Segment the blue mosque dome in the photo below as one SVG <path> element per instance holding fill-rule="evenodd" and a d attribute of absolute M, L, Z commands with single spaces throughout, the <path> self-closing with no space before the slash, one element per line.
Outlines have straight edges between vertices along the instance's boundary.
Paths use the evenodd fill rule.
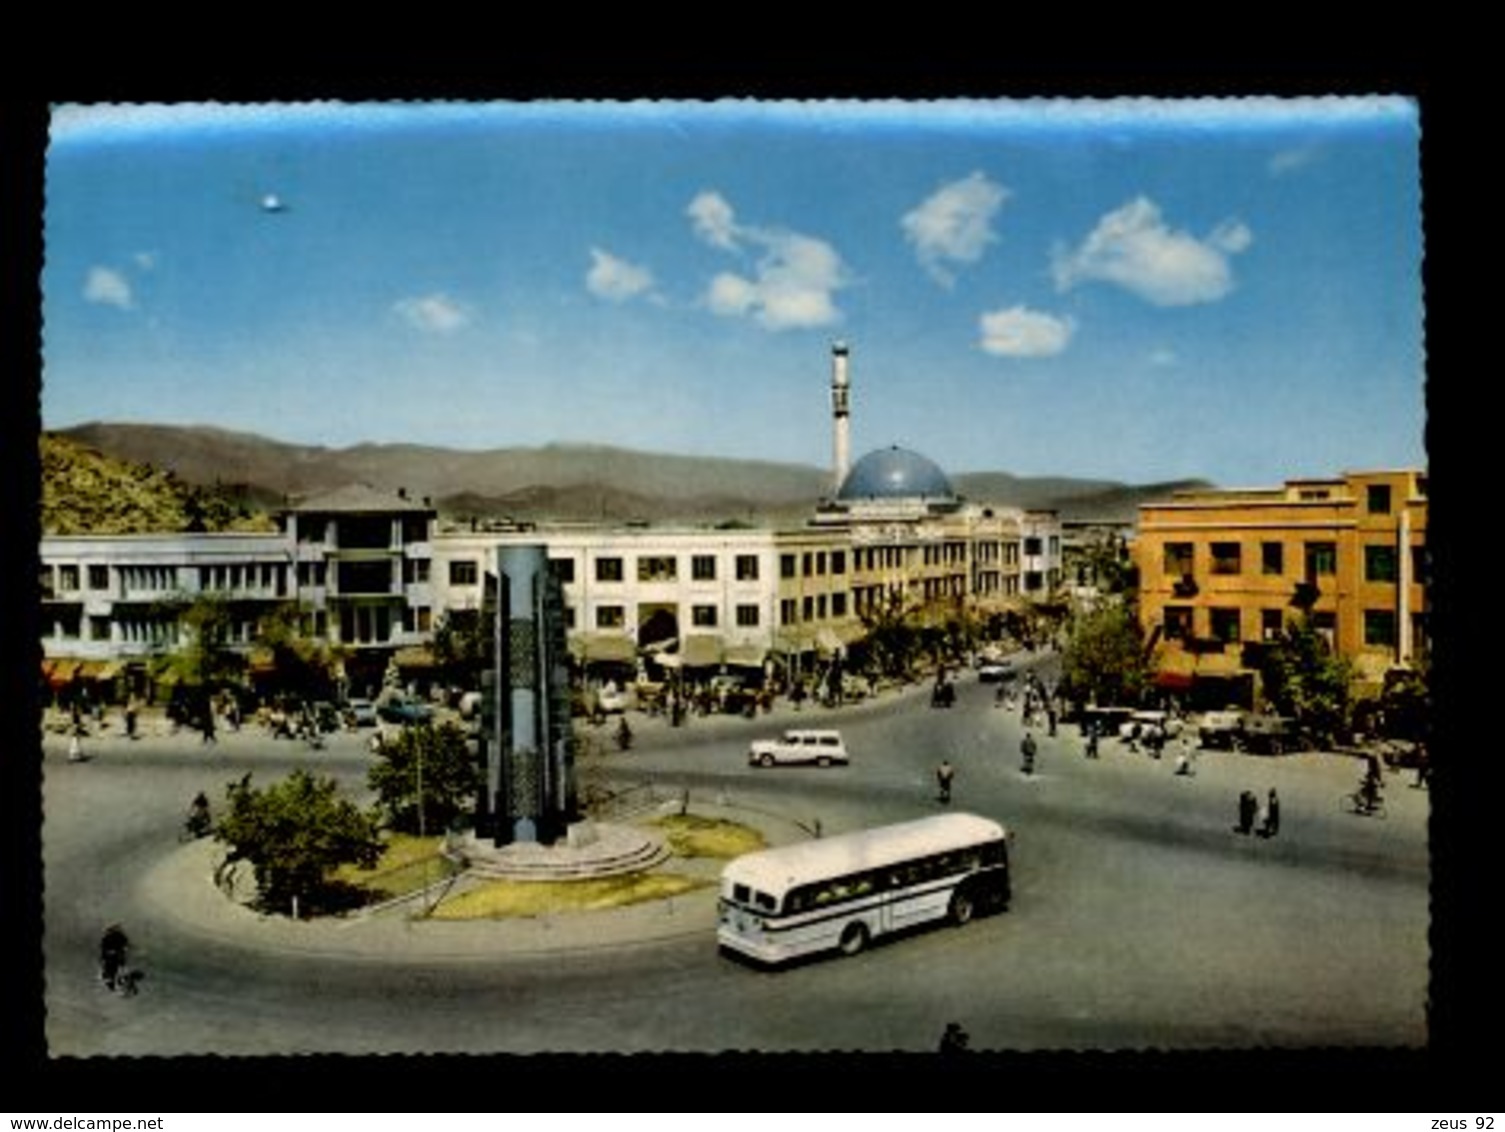
<path fill-rule="evenodd" d="M 838 502 L 853 502 L 865 500 L 884 500 L 919 499 L 955 501 L 956 495 L 948 478 L 938 465 L 923 455 L 896 446 L 869 452 L 853 465 L 841 485 L 836 497 Z"/>

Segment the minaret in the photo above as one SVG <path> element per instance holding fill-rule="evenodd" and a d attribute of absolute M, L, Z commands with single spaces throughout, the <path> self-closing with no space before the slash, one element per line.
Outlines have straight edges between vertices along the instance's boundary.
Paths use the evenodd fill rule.
<path fill-rule="evenodd" d="M 835 342 L 832 347 L 832 368 L 831 393 L 833 424 L 833 495 L 839 491 L 846 477 L 850 464 L 850 444 L 849 399 L 850 387 L 848 371 L 848 346 L 842 342 Z"/>

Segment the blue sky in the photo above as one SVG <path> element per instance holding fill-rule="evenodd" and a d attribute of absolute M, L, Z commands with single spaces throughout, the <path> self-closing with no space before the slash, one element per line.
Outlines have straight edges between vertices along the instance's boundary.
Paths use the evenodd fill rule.
<path fill-rule="evenodd" d="M 478 449 L 567 441 L 828 465 L 830 343 L 851 346 L 853 454 L 895 443 L 926 453 L 952 472 L 991 470 L 1149 482 L 1197 475 L 1228 486 L 1425 462 L 1418 115 L 1411 102 L 1384 98 L 1250 102 L 1090 102 L 63 107 L 55 113 L 47 169 L 43 422 L 50 429 L 96 420 L 218 425 L 300 443 L 410 442 Z"/>

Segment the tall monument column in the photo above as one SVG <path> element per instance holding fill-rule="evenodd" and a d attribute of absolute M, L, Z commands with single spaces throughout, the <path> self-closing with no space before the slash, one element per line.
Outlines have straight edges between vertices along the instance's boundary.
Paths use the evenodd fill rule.
<path fill-rule="evenodd" d="M 838 492 L 846 477 L 850 466 L 850 386 L 848 368 L 849 349 L 844 342 L 833 343 L 832 356 L 831 399 L 833 423 L 833 495 Z"/>
<path fill-rule="evenodd" d="M 477 808 L 477 832 L 500 846 L 520 841 L 550 843 L 566 833 L 568 824 L 577 817 L 577 802 L 569 735 L 570 723 L 563 605 L 559 584 L 549 568 L 546 548 L 541 545 L 500 546 L 496 550 L 497 572 L 486 577 L 486 613 L 493 632 L 495 664 L 483 682 L 483 743 L 485 766 L 483 793 Z"/>

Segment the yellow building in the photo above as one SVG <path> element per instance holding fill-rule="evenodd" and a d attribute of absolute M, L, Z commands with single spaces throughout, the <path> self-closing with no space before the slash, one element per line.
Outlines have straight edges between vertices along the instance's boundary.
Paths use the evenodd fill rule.
<path fill-rule="evenodd" d="M 1168 502 L 1141 505 L 1133 552 L 1140 578 L 1140 616 L 1162 688 L 1190 692 L 1199 702 L 1253 702 L 1260 644 L 1275 639 L 1289 620 L 1306 614 L 1340 654 L 1352 660 L 1362 683 L 1376 687 L 1388 669 L 1411 664 L 1428 645 L 1427 477 L 1417 469 L 1347 473 L 1331 479 L 1295 479 L 1275 488 L 1177 491 Z"/>

